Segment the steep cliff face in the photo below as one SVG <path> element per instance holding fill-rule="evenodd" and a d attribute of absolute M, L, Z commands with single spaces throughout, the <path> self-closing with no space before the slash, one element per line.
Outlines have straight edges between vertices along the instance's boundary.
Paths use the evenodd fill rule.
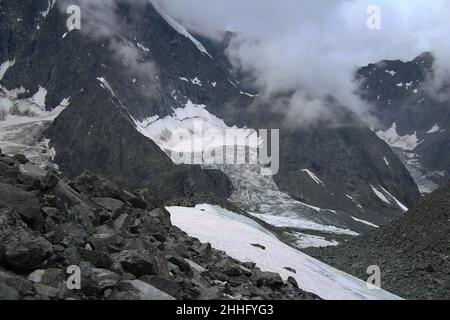
<path fill-rule="evenodd" d="M 419 194 L 413 180 L 392 151 L 351 112 L 337 103 L 332 103 L 337 115 L 344 119 L 345 126 L 331 126 L 325 123 L 309 128 L 286 127 L 279 115 L 250 95 L 244 93 L 222 56 L 215 58 L 214 54 L 220 52 L 220 48 L 214 50 L 202 45 L 203 39 L 192 35 L 148 1 L 116 1 L 112 7 L 113 22 L 98 20 L 94 14 L 82 14 L 82 29 L 67 32 L 64 1 L 51 2 L 40 0 L 11 1 L 2 0 L 0 30 L 4 36 L 0 40 L 0 62 L 10 61 L 1 81 L 4 92 L 23 87 L 24 91 L 18 94 L 17 99 L 31 98 L 39 91 L 44 98 L 44 108 L 50 111 L 65 101 L 70 103 L 45 133 L 55 151 L 54 161 L 71 177 L 87 169 L 96 174 L 102 175 L 133 189 L 150 187 L 163 198 L 172 198 L 199 193 L 211 192 L 223 197 L 239 198 L 242 193 L 238 186 L 231 186 L 229 179 L 217 171 L 203 169 L 198 166 L 176 166 L 151 138 L 139 134 L 149 125 L 165 126 L 165 118 L 173 118 L 176 110 L 183 110 L 192 105 L 204 116 L 205 123 L 215 117 L 229 127 L 280 128 L 280 172 L 270 181 L 291 201 L 305 203 L 296 207 L 295 212 L 285 212 L 279 204 L 269 210 L 281 214 L 311 218 L 323 223 L 364 231 L 374 225 L 383 224 L 403 213 L 405 206 L 409 207 L 417 201 Z M 323 208 L 318 216 L 310 206 Z M 171 128 L 163 128 L 160 132 L 167 133 Z M 255 213 L 269 213 L 263 210 Z"/>
<path fill-rule="evenodd" d="M 422 193 L 428 193 L 449 180 L 450 160 L 450 103 L 448 95 L 448 85 L 438 89 L 433 85 L 434 70 L 433 72 L 434 58 L 431 53 L 426 53 L 411 61 L 382 61 L 376 64 L 372 64 L 360 69 L 357 74 L 357 78 L 361 81 L 361 92 L 363 97 L 375 106 L 374 113 L 380 120 L 380 127 L 376 128 L 377 134 L 395 149 L 403 160 L 421 189 Z"/>

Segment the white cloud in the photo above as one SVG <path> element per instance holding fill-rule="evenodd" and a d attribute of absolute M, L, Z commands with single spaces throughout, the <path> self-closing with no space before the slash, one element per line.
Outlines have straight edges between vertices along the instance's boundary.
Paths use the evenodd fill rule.
<path fill-rule="evenodd" d="M 286 0 L 281 1 L 265 0 L 159 0 L 164 9 L 169 14 L 197 34 L 219 40 L 224 31 L 234 31 L 237 35 L 227 50 L 228 55 L 234 66 L 252 75 L 249 80 L 266 96 L 283 92 L 291 92 L 304 91 L 291 99 L 296 100 L 305 94 L 314 101 L 332 95 L 361 115 L 366 115 L 367 107 L 354 94 L 353 74 L 357 67 L 385 59 L 395 59 L 410 60 L 425 51 L 433 51 L 437 59 L 436 68 L 437 79 L 442 79 L 449 74 L 450 64 L 448 57 L 450 50 L 450 20 L 447 15 L 450 10 L 450 0 L 357 0 L 338 0 L 334 1 L 322 0 L 308 1 Z M 381 30 L 369 30 L 366 23 L 368 16 L 366 10 L 371 5 L 378 5 L 381 9 Z M 313 116 L 322 112 L 314 112 Z"/>

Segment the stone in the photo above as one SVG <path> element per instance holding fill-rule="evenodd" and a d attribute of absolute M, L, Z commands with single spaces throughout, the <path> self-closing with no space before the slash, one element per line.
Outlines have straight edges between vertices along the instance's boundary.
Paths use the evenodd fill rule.
<path fill-rule="evenodd" d="M 191 269 L 190 265 L 185 259 L 174 256 L 169 256 L 167 259 L 167 261 L 175 265 L 180 268 L 180 270 L 184 272 L 191 271 Z"/>
<path fill-rule="evenodd" d="M 54 252 L 52 244 L 44 238 L 35 234 L 34 232 L 24 227 L 23 228 L 17 227 L 4 234 L 0 235 L 0 252 L 3 251 L 3 264 L 13 271 L 25 272 L 34 270 L 39 268 Z"/>
<path fill-rule="evenodd" d="M 116 218 L 113 223 L 114 229 L 119 232 L 128 227 L 132 224 L 132 220 L 130 216 L 128 214 L 124 213 L 123 213 Z"/>
<path fill-rule="evenodd" d="M 210 243 L 206 243 L 206 244 L 199 245 L 201 246 L 197 250 L 202 257 L 208 258 L 210 257 L 212 252 L 212 248 Z"/>
<path fill-rule="evenodd" d="M 100 290 L 104 290 L 108 288 L 112 288 L 116 286 L 116 285 L 120 279 L 120 276 L 116 273 L 113 272 L 109 270 L 103 269 L 95 268 L 91 270 L 90 279 L 94 282 L 97 289 Z"/>
<path fill-rule="evenodd" d="M 56 186 L 55 189 L 55 196 L 61 201 L 70 207 L 84 202 L 80 194 L 79 194 L 71 187 L 66 183 L 61 180 L 60 180 Z"/>
<path fill-rule="evenodd" d="M 109 254 L 103 251 L 97 250 L 91 251 L 93 250 L 79 249 L 78 251 L 82 259 L 90 263 L 97 268 L 110 269 L 113 263 L 113 261 Z"/>
<path fill-rule="evenodd" d="M 269 272 L 258 272 L 254 274 L 254 275 L 256 282 L 259 287 L 264 286 L 266 286 L 270 288 L 275 289 L 282 287 L 284 283 L 280 275 L 275 273 Z"/>
<path fill-rule="evenodd" d="M 170 214 L 166 209 L 160 208 L 158 208 L 153 210 L 148 214 L 152 217 L 159 218 L 164 225 L 167 226 L 172 226 L 171 220 L 170 218 Z"/>
<path fill-rule="evenodd" d="M 258 244 L 250 244 L 253 246 L 260 249 L 265 250 L 266 249 L 265 246 Z"/>
<path fill-rule="evenodd" d="M 59 181 L 59 178 L 53 173 L 50 172 L 46 174 L 41 183 L 44 190 L 47 189 L 55 188 Z"/>
<path fill-rule="evenodd" d="M 167 268 L 165 261 L 154 252 L 151 252 L 147 250 L 127 250 L 129 251 L 124 251 L 114 256 L 114 260 L 119 262 L 122 266 L 125 271 L 129 272 L 138 277 L 145 275 L 159 275 L 168 273 Z"/>
<path fill-rule="evenodd" d="M 4 283 L 0 282 L 0 300 L 19 300 L 20 296 L 19 292 L 15 289 L 11 287 Z"/>
<path fill-rule="evenodd" d="M 25 155 L 21 154 L 17 154 L 13 156 L 13 159 L 20 163 L 21 164 L 25 164 L 29 162 L 29 161 Z"/>
<path fill-rule="evenodd" d="M 63 295 L 64 291 L 59 288 L 57 288 L 45 285 L 40 283 L 36 283 L 34 286 L 35 289 L 37 293 L 43 296 L 46 296 L 50 298 L 61 298 Z"/>
<path fill-rule="evenodd" d="M 184 260 L 189 264 L 191 270 L 195 271 L 199 273 L 203 273 L 207 271 L 207 269 L 194 262 L 190 260 L 185 258 Z"/>
<path fill-rule="evenodd" d="M 15 274 L 11 272 L 0 269 L 0 283 L 3 283 L 12 288 L 25 295 L 31 294 L 33 289 L 33 284 L 29 281 L 23 277 Z"/>
<path fill-rule="evenodd" d="M 299 286 L 295 278 L 291 277 L 288 277 L 287 282 L 293 286 L 294 288 L 299 289 Z"/>
<path fill-rule="evenodd" d="M 298 272 L 296 270 L 290 267 L 284 267 L 284 269 L 292 273 L 296 274 Z"/>
<path fill-rule="evenodd" d="M 45 176 L 47 173 L 46 171 L 38 166 L 34 165 L 30 163 L 26 163 L 26 164 L 20 166 L 19 169 L 21 175 L 26 176 L 34 180 L 38 181 L 42 181 L 42 180 Z"/>
<path fill-rule="evenodd" d="M 237 266 L 231 266 L 227 271 L 226 269 L 226 274 L 229 276 L 239 276 L 243 274 L 243 273 L 242 269 Z"/>
<path fill-rule="evenodd" d="M 27 220 L 31 220 L 39 215 L 40 211 L 40 204 L 38 199 L 34 193 L 30 192 L 24 191 L 18 188 L 8 184 L 0 183 L 0 196 L 1 194 L 0 202 L 5 206 L 11 207 L 13 209 L 23 217 Z"/>
<path fill-rule="evenodd" d="M 170 295 L 151 285 L 143 281 L 139 280 L 133 280 L 129 281 L 123 281 L 119 283 L 119 286 L 116 292 L 112 294 L 113 299 L 120 300 L 175 300 L 175 298 Z"/>
<path fill-rule="evenodd" d="M 152 285 L 161 290 L 172 296 L 176 296 L 181 289 L 182 289 L 180 283 L 177 282 L 168 278 L 159 276 L 150 276 L 146 275 L 139 278 L 139 280 L 141 280 Z"/>
<path fill-rule="evenodd" d="M 124 207 L 125 204 L 121 201 L 113 198 L 93 198 L 92 201 L 97 205 L 111 212 L 114 212 Z"/>

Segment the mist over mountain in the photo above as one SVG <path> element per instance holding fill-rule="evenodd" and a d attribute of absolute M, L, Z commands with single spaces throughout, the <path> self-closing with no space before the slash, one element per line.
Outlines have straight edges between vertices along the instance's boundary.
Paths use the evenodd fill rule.
<path fill-rule="evenodd" d="M 445 56 L 449 24 L 444 14 L 449 1 L 395 3 L 380 1 L 382 28 L 378 30 L 367 29 L 367 1 L 317 1 L 312 3 L 260 1 L 226 2 L 135 0 L 94 1 L 0 0 L 0 215 L 0 285 L 0 297 L 65 299 L 72 294 L 57 284 L 67 265 L 81 265 L 95 291 L 83 288 L 79 299 L 299 299 L 398 299 L 403 294 L 396 279 L 390 279 L 389 291 L 369 291 L 365 282 L 302 253 L 303 249 L 315 247 L 327 250 L 351 254 L 345 243 L 355 243 L 373 230 L 387 237 L 395 221 L 405 221 L 415 235 L 427 220 L 424 206 L 414 209 L 423 197 L 449 182 L 450 168 L 450 113 L 448 93 L 448 60 Z M 239 146 L 265 130 L 280 139 L 270 145 L 272 163 L 248 161 L 256 148 L 261 161 L 260 135 L 254 145 Z M 427 298 L 445 292 L 411 278 L 406 284 Z M 68 7 L 75 5 L 81 11 L 80 29 L 68 29 Z M 37 255 L 19 254 L 14 248 L 26 248 L 35 241 Z M 203 161 L 177 163 L 180 154 Z M 446 273 L 436 268 L 435 281 L 446 281 Z M 205 154 L 214 154 L 221 162 L 205 162 Z M 421 212 L 419 221 L 408 220 L 410 212 Z M 242 134 L 228 139 L 219 139 L 229 132 Z M 106 271 L 107 285 L 96 276 Z M 342 270 L 361 276 L 343 263 Z M 445 235 L 446 222 L 435 232 Z M 386 250 L 390 244 L 380 242 L 379 250 Z M 425 257 L 430 248 L 420 247 Z M 269 166 L 277 171 L 266 175 Z M 180 129 L 185 136 L 177 140 Z"/>

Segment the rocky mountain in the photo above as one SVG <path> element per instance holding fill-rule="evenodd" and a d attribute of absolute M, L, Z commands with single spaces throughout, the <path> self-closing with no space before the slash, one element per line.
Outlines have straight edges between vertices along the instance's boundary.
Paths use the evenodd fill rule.
<path fill-rule="evenodd" d="M 9 148 L 19 151 L 15 138 L 34 128 L 36 140 L 20 142 L 21 149 L 40 159 L 44 152 L 49 155 L 64 173 L 72 178 L 88 170 L 131 189 L 149 188 L 163 200 L 206 193 L 228 198 L 245 209 L 270 220 L 274 216 L 288 218 L 281 225 L 290 225 L 292 219 L 309 223 L 296 223 L 297 228 L 307 230 L 312 223 L 349 230 L 355 234 L 389 222 L 417 202 L 420 194 L 409 173 L 393 151 L 344 106 L 330 98 L 330 108 L 345 125 L 333 126 L 323 123 L 307 128 L 286 127 L 282 116 L 272 111 L 269 106 L 241 88 L 219 48 L 211 49 L 211 43 L 193 35 L 162 11 L 154 2 L 117 0 L 105 9 L 111 19 L 105 21 L 96 16 L 96 11 L 82 2 L 77 2 L 83 11 L 81 29 L 68 32 L 65 1 L 26 0 L 20 1 L 1 0 L 0 5 L 1 22 L 0 59 L 2 63 L 2 99 L 7 121 L 3 121 L 3 149 L 9 154 Z M 191 129 L 191 119 L 199 119 L 206 126 L 234 127 L 260 129 L 280 128 L 280 170 L 276 176 L 269 178 L 256 174 L 254 168 L 232 168 L 221 166 L 175 165 L 167 155 L 164 144 L 173 125 Z M 32 116 L 39 115 L 39 128 L 33 116 L 23 125 L 24 110 L 32 110 Z M 13 117 L 20 117 L 19 133 L 16 121 L 11 123 Z M 43 130 L 46 140 L 39 140 Z"/>
<path fill-rule="evenodd" d="M 450 179 L 449 173 L 450 165 L 450 119 L 450 100 L 447 93 L 449 87 L 434 88 L 433 80 L 436 76 L 433 68 L 435 60 L 431 53 L 425 53 L 411 61 L 384 61 L 361 68 L 357 73 L 357 78 L 361 83 L 362 96 L 374 106 L 374 113 L 380 121 L 379 127 L 375 128 L 379 137 L 386 141 L 396 152 L 403 161 L 418 185 L 422 193 L 429 193 Z"/>
<path fill-rule="evenodd" d="M 8 157 L 0 152 L 0 268 L 0 300 L 9 299 L 84 299 L 109 300 L 239 299 L 319 299 L 314 295 L 300 290 L 296 281 L 290 277 L 286 283 L 278 274 L 260 271 L 253 263 L 242 263 L 213 248 L 207 243 L 202 243 L 172 225 L 170 215 L 166 210 L 146 201 L 138 194 L 133 194 L 104 179 L 85 173 L 72 181 L 61 178 L 52 170 L 45 170 L 29 163 L 25 156 Z M 79 266 L 81 273 L 81 290 L 71 290 L 67 287 L 67 266 Z"/>
<path fill-rule="evenodd" d="M 432 91 L 434 57 L 429 52 L 411 61 L 384 61 L 361 68 L 356 74 L 361 97 L 373 106 L 373 114 L 380 122 L 371 129 L 351 110 L 331 96 L 324 102 L 334 121 L 324 119 L 308 125 L 287 125 L 286 117 L 244 82 L 239 70 L 234 70 L 224 53 L 232 32 L 220 43 L 195 35 L 169 16 L 152 0 L 128 1 L 0 0 L 0 147 L 5 154 L 0 153 L 0 297 L 36 299 L 56 298 L 99 299 L 258 299 L 304 299 L 329 298 L 398 299 L 388 291 L 368 292 L 365 283 L 293 248 L 332 246 L 313 254 L 364 279 L 361 268 L 378 262 L 385 269 L 387 288 L 407 298 L 448 296 L 446 260 L 448 187 L 442 188 L 409 213 L 423 195 L 449 180 L 449 107 L 443 91 Z M 178 164 L 173 155 L 212 129 L 214 133 L 240 129 L 247 139 L 255 129 L 280 129 L 279 171 L 273 176 L 262 175 L 263 164 L 204 163 Z M 81 266 L 84 286 L 80 292 L 69 292 L 62 282 L 68 264 Z M 67 5 L 78 5 L 82 11 L 80 29 L 67 29 Z M 178 128 L 189 132 L 186 145 L 172 144 Z M 206 145 L 188 152 L 192 156 L 210 150 Z M 378 230 L 358 239 L 348 240 L 374 229 Z M 246 231 L 229 239 L 235 229 Z M 223 141 L 216 149 L 231 149 Z M 274 272 L 261 272 L 256 263 Z M 219 225 L 224 234 L 214 230 Z M 401 279 L 400 271 L 409 275 Z"/>
<path fill-rule="evenodd" d="M 450 182 L 429 195 L 415 208 L 409 212 L 402 218 L 391 225 L 378 229 L 342 245 L 333 248 L 307 249 L 307 252 L 340 269 L 348 272 L 363 279 L 367 279 L 366 268 L 370 265 L 378 265 L 381 269 L 382 288 L 398 294 L 408 299 L 429 299 L 448 300 L 450 296 L 450 283 L 449 279 L 450 269 L 449 259 L 450 251 Z"/>

